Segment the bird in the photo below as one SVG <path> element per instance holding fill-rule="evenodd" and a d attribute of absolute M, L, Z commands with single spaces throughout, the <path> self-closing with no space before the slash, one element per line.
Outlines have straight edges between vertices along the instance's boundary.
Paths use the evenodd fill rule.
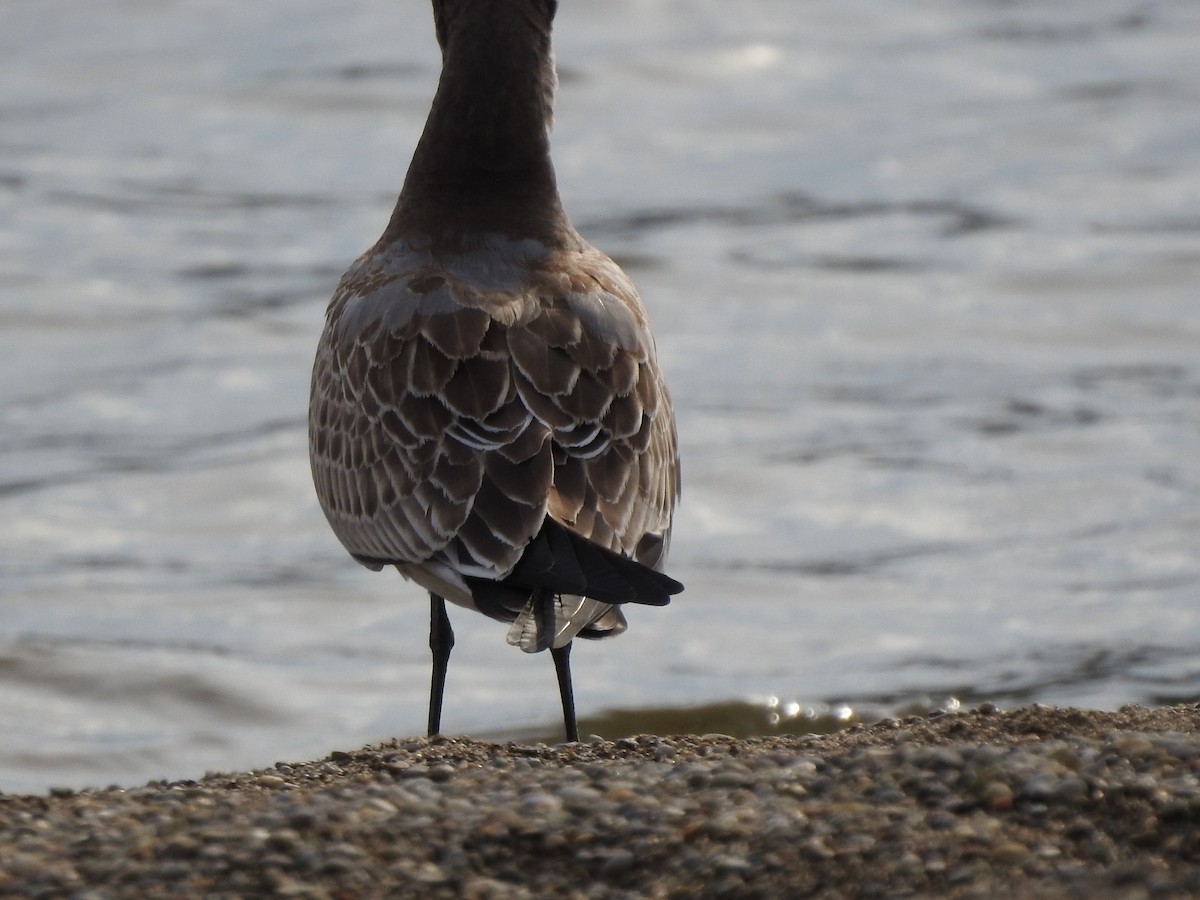
<path fill-rule="evenodd" d="M 437 90 L 383 236 L 344 273 L 329 303 L 315 358 L 309 400 L 309 456 L 318 500 L 336 537 L 355 560 L 375 571 L 391 566 L 429 593 L 432 665 L 427 734 L 439 735 L 447 670 L 454 637 L 446 602 L 508 624 L 507 642 L 526 652 L 551 651 L 568 742 L 579 740 L 569 656 L 573 640 L 612 637 L 627 630 L 624 604 L 666 605 L 684 586 L 663 572 L 681 483 L 676 425 L 647 313 L 634 285 L 614 261 L 585 241 L 570 223 L 559 195 L 549 142 L 557 77 L 550 38 L 557 0 L 432 0 L 434 32 L 443 59 Z"/>

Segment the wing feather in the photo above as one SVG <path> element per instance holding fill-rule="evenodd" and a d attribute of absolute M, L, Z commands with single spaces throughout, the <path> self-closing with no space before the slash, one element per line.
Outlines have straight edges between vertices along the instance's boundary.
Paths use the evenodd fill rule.
<path fill-rule="evenodd" d="M 442 592 L 462 588 L 452 601 L 475 606 L 466 577 L 502 583 L 551 517 L 581 537 L 658 570 L 664 562 L 679 483 L 674 424 L 644 310 L 632 284 L 608 258 L 583 244 L 579 251 L 542 252 L 531 262 L 527 248 L 512 251 L 512 269 L 484 269 L 468 262 L 439 263 L 426 251 L 410 248 L 381 261 L 368 254 L 344 278 L 331 303 L 313 374 L 310 420 L 310 453 L 319 498 L 335 532 L 353 555 L 368 565 L 396 564 L 405 575 Z M 522 605 L 528 597 L 518 592 L 479 608 L 518 624 L 513 636 L 527 649 L 623 631 L 626 623 L 617 606 L 568 594 L 556 598 L 553 617 Z"/>

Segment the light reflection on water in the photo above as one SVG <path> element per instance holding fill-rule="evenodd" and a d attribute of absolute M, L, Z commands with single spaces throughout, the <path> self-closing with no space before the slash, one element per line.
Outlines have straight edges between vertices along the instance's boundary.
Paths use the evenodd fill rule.
<path fill-rule="evenodd" d="M 626 636 L 575 653 L 582 727 L 609 736 L 640 731 L 769 731 L 983 700 L 1113 706 L 1200 697 L 1200 354 L 1200 218 L 1200 56 L 1194 49 L 1200 13 L 1190 1 L 1029 4 L 740 3 L 576 0 L 560 10 L 557 48 L 563 77 L 554 143 L 564 197 L 581 231 L 627 266 L 650 305 L 679 415 L 686 483 L 670 567 L 689 589 L 667 609 L 635 611 Z M 303 441 L 308 371 L 326 300 L 340 272 L 382 229 L 438 73 L 429 14 L 418 2 L 97 5 L 64 0 L 7 9 L 0 74 L 0 346 L 6 373 L 0 385 L 0 730 L 0 790 L 140 781 L 303 758 L 422 729 L 428 673 L 426 604 L 397 578 L 356 569 L 330 534 L 312 496 Z M 493 623 L 461 617 L 444 718 L 448 730 L 498 737 L 553 735 L 557 703 L 549 660 L 512 652 Z"/>

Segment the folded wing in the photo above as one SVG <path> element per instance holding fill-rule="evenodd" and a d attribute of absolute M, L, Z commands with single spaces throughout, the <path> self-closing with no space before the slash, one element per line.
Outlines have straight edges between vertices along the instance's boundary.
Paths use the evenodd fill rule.
<path fill-rule="evenodd" d="M 492 270 L 483 278 L 468 265 L 435 265 L 419 252 L 382 270 L 365 264 L 348 272 L 334 298 L 314 371 L 309 445 L 318 494 L 334 531 L 354 556 L 368 566 L 397 565 L 403 573 L 455 603 L 471 606 L 504 621 L 517 621 L 534 635 L 514 641 L 531 650 L 625 629 L 616 603 L 663 603 L 682 586 L 657 572 L 665 558 L 679 479 L 673 419 L 643 308 L 631 284 L 608 258 L 587 247 L 578 252 L 549 254 L 535 267 L 521 259 L 520 277 Z M 543 609 L 527 609 L 532 595 L 554 604 L 552 628 Z"/>

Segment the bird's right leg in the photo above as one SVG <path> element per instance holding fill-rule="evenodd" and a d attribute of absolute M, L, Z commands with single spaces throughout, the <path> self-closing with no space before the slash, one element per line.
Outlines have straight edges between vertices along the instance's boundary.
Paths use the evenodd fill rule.
<path fill-rule="evenodd" d="M 572 682 L 569 661 L 572 645 L 569 641 L 561 647 L 551 648 L 550 652 L 555 666 L 563 711 L 566 737 L 567 742 L 575 742 L 579 741 L 574 702 Z"/>
<path fill-rule="evenodd" d="M 443 699 L 449 657 L 454 644 L 454 636 L 443 598 L 431 593 L 430 647 L 433 657 L 433 664 L 428 716 L 428 726 L 427 733 L 430 737 L 439 733 Z"/>

